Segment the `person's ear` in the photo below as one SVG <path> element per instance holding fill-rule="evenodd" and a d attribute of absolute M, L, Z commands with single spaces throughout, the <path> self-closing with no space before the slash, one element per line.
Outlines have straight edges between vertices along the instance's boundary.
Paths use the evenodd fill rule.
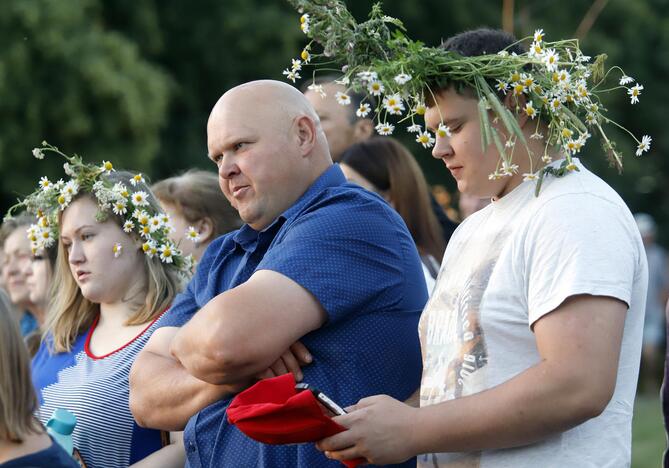
<path fill-rule="evenodd" d="M 214 233 L 214 224 L 210 217 L 205 217 L 197 221 L 195 228 L 198 232 L 200 236 L 200 243 L 206 243 L 210 241 Z"/>
<path fill-rule="evenodd" d="M 300 148 L 300 152 L 302 156 L 306 156 L 310 154 L 316 144 L 317 138 L 316 125 L 313 119 L 305 115 L 297 116 L 295 123 L 295 135 L 298 147 Z"/>
<path fill-rule="evenodd" d="M 367 140 L 373 135 L 374 129 L 373 120 L 366 118 L 356 120 L 353 126 L 353 135 L 355 143 Z"/>

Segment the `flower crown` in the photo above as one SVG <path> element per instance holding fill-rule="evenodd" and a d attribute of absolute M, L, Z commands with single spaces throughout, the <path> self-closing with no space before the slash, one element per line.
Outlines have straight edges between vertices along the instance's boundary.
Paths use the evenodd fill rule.
<path fill-rule="evenodd" d="M 171 230 L 168 215 L 150 205 L 148 192 L 140 189 L 146 183 L 141 173 L 136 174 L 127 181 L 132 187 L 137 187 L 141 190 L 132 190 L 122 182 L 113 182 L 108 176 L 115 171 L 111 162 L 104 160 L 100 166 L 84 163 L 78 155 L 68 156 L 55 147 L 43 141 L 42 146 L 33 150 L 33 156 L 38 159 L 43 159 L 47 151 L 58 154 L 67 159 L 62 168 L 70 178 L 66 183 L 62 178 L 54 183 L 46 177 L 41 178 L 37 189 L 23 200 L 9 209 L 6 218 L 10 218 L 15 211 L 23 209 L 37 217 L 37 222 L 31 225 L 27 231 L 33 252 L 38 250 L 52 248 L 58 237 L 58 213 L 66 208 L 78 193 L 91 193 L 97 200 L 99 207 L 95 221 L 104 222 L 111 212 L 121 218 L 124 232 L 128 234 L 134 233 L 143 241 L 142 250 L 150 259 L 157 255 L 163 263 L 169 264 L 185 276 L 190 276 L 194 262 L 191 256 L 185 256 L 169 238 Z M 115 244 L 112 248 L 115 257 L 122 255 L 122 244 Z M 192 227 L 186 236 L 195 242 L 199 239 L 197 233 Z"/>
<path fill-rule="evenodd" d="M 542 28 L 521 41 L 532 42 L 528 52 L 519 54 L 502 51 L 496 54 L 467 57 L 439 48 L 428 47 L 407 37 L 402 23 L 397 19 L 384 15 L 379 4 L 373 6 L 368 22 L 357 23 L 342 0 L 287 0 L 302 14 L 300 21 L 302 31 L 312 40 L 284 73 L 291 82 L 302 77 L 299 73 L 305 65 L 315 66 L 314 77 L 317 70 L 332 70 L 332 64 L 342 65 L 343 79 L 336 81 L 347 88 L 347 92 L 338 92 L 334 98 L 342 105 L 350 105 L 349 89 L 373 96 L 377 103 L 374 107 L 363 99 L 355 115 L 363 118 L 371 114 L 380 135 L 391 135 L 396 127 L 388 118 L 394 117 L 409 125 L 407 130 L 416 134 L 416 142 L 429 149 L 439 137 L 450 136 L 450 129 L 442 123 L 433 134 L 413 120 L 426 112 L 426 96 L 434 100 L 433 88 L 439 89 L 450 85 L 472 88 L 477 93 L 481 128 L 482 148 L 494 143 L 500 155 L 497 170 L 488 177 L 494 179 L 514 175 L 519 167 L 512 162 L 514 146 L 518 140 L 527 147 L 528 143 L 511 111 L 500 100 L 498 94 L 524 97 L 523 106 L 516 100 L 516 110 L 536 121 L 536 130 L 530 138 L 545 141 L 543 161 L 550 162 L 549 148 L 557 145 L 564 149 L 567 158 L 559 169 L 547 165 L 538 175 L 531 172 L 523 175 L 525 180 L 537 180 L 537 194 L 546 172 L 560 176 L 577 169 L 571 158 L 580 151 L 593 132 L 601 135 L 603 148 L 611 164 L 622 170 L 622 156 L 602 128 L 602 124 L 610 123 L 629 133 L 637 144 L 637 157 L 650 149 L 651 137 L 645 134 L 640 141 L 630 132 L 605 116 L 606 108 L 601 104 L 600 94 L 619 89 L 626 90 L 632 104 L 638 103 L 643 87 L 616 66 L 604 71 L 605 55 L 600 55 L 590 64 L 590 57 L 583 55 L 576 39 L 546 42 Z M 617 86 L 604 89 L 604 81 L 612 71 L 622 74 Z M 490 120 L 495 123 L 501 122 L 508 135 L 506 141 Z M 308 88 L 325 96 L 323 88 L 314 81 Z M 547 136 L 538 133 L 540 120 L 547 124 Z M 322 53 L 317 54 L 312 50 L 315 42 L 323 48 Z M 493 111 L 492 120 L 487 111 Z"/>

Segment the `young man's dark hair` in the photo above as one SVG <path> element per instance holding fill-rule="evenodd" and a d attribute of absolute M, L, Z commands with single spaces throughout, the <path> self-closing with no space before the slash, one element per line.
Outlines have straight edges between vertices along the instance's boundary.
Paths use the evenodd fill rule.
<path fill-rule="evenodd" d="M 442 49 L 453 52 L 465 57 L 477 56 L 497 53 L 504 50 L 510 53 L 522 54 L 526 51 L 513 35 L 504 31 L 487 28 L 481 28 L 463 32 L 449 38 L 440 45 Z"/>
<path fill-rule="evenodd" d="M 460 33 L 447 39 L 439 47 L 447 51 L 456 53 L 464 57 L 472 57 L 490 54 L 495 54 L 501 51 L 505 50 L 510 54 L 514 53 L 519 55 L 525 53 L 526 51 L 522 44 L 511 34 L 502 30 L 486 28 L 478 28 Z M 428 85 L 433 92 L 455 86 L 456 92 L 471 94 L 474 98 L 475 94 L 471 88 L 465 87 L 460 83 L 454 83 L 447 81 L 437 81 L 428 83 Z M 426 102 L 430 106 L 434 105 L 434 100 L 431 92 L 426 92 Z M 505 97 L 504 93 L 497 91 L 498 96 L 502 101 Z M 495 89 L 496 82 L 488 80 L 491 87 Z"/>

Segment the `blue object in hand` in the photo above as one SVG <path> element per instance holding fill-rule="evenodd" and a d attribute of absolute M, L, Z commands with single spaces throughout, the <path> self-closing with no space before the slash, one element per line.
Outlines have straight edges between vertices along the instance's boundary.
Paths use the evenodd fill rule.
<path fill-rule="evenodd" d="M 73 443 L 71 435 L 76 425 L 77 421 L 75 415 L 67 410 L 59 408 L 55 410 L 46 425 L 47 433 L 52 436 L 55 441 L 72 457 L 73 452 Z"/>

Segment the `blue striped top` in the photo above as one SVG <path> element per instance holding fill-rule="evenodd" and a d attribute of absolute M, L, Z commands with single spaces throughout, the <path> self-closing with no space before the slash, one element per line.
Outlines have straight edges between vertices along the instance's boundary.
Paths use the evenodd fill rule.
<path fill-rule="evenodd" d="M 129 373 L 133 362 L 157 326 L 157 320 L 148 325 L 139 335 L 122 347 L 104 356 L 94 356 L 89 349 L 89 342 L 97 324 L 97 318 L 90 329 L 77 338 L 70 352 L 51 354 L 45 339 L 32 361 L 32 376 L 40 404 L 39 418 L 44 425 L 57 407 L 67 409 L 77 417 L 77 424 L 72 435 L 74 445 L 79 451 L 88 468 L 117 468 L 125 467 L 142 459 L 161 448 L 161 431 L 141 428 L 137 425 L 129 409 Z"/>

